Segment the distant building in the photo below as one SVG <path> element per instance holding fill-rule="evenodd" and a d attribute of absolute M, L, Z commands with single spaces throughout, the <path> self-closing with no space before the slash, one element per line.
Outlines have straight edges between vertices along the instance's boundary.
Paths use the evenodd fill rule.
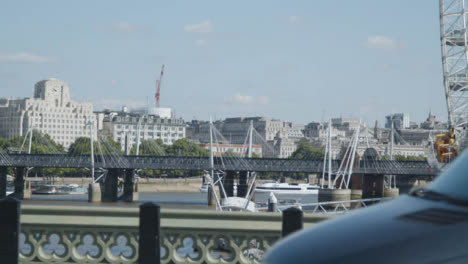
<path fill-rule="evenodd" d="M 79 103 L 71 100 L 69 88 L 67 84 L 59 80 L 53 79 L 48 79 L 35 83 L 34 98 L 14 99 L 0 99 L 0 136 L 9 139 L 16 136 L 24 136 L 30 128 L 40 131 L 41 133 L 50 135 L 53 140 L 67 148 L 79 137 L 90 137 L 90 131 L 89 122 L 94 123 L 94 137 L 96 137 L 96 118 L 93 112 L 93 106 L 89 103 Z"/>
<path fill-rule="evenodd" d="M 225 144 L 218 143 L 214 143 L 213 146 L 213 154 L 216 155 L 222 155 L 227 153 L 231 153 L 235 155 L 236 156 L 242 157 L 247 155 L 248 153 L 248 145 L 235 144 L 223 143 Z M 252 148 L 252 153 L 257 155 L 262 158 L 262 146 L 258 145 L 253 145 Z M 201 147 L 209 150 L 210 148 L 210 144 L 208 143 L 201 143 L 200 145 Z"/>
<path fill-rule="evenodd" d="M 402 113 L 398 113 L 394 114 L 386 116 L 386 119 L 385 128 L 391 128 L 392 126 L 392 120 L 395 129 L 406 129 L 410 128 L 410 122 L 409 115 Z"/>
<path fill-rule="evenodd" d="M 304 129 L 304 133 L 305 137 L 312 138 L 317 138 L 326 139 L 328 136 L 328 122 L 321 122 L 323 123 L 316 122 L 312 122 L 308 124 L 307 124 Z M 346 136 L 346 132 L 345 130 L 341 130 L 337 128 L 332 125 L 331 136 L 334 137 L 342 137 Z"/>
<path fill-rule="evenodd" d="M 448 128 L 447 124 L 436 120 L 436 116 L 431 113 L 433 112 L 429 111 L 428 117 L 425 121 L 420 124 L 420 128 L 423 129 L 427 129 L 431 130 L 436 129 L 442 129 L 440 130 L 446 129 Z"/>
<path fill-rule="evenodd" d="M 269 142 L 272 147 L 268 148 L 265 149 L 265 153 L 266 153 L 270 152 L 268 156 L 273 156 L 277 158 L 288 158 L 295 152 L 297 148 L 298 140 L 291 139 L 283 136 L 282 137 L 281 132 L 278 132 L 274 139 L 269 141 Z"/>
<path fill-rule="evenodd" d="M 347 118 L 343 118 L 339 117 L 341 118 L 332 118 L 331 121 L 333 127 L 339 130 L 344 131 L 345 131 L 347 135 L 352 135 L 356 129 L 358 129 L 360 126 L 360 121 L 359 119 Z"/>
<path fill-rule="evenodd" d="M 134 113 L 114 112 L 107 112 L 103 119 L 102 130 L 102 134 L 107 135 L 120 144 L 123 151 L 125 148 L 125 137 L 127 137 L 128 146 L 129 150 L 136 143 L 138 130 L 139 132 L 140 140 L 152 140 L 161 139 L 164 144 L 171 144 L 178 140 L 186 137 L 186 127 L 183 119 L 174 119 L 160 118 L 159 116 L 149 115 L 142 115 Z"/>
<path fill-rule="evenodd" d="M 299 125 L 275 119 L 271 119 L 264 117 L 239 117 L 235 118 L 226 118 L 225 120 L 212 122 L 217 131 L 215 141 L 229 142 L 231 144 L 244 144 L 247 142 L 249 129 L 251 122 L 257 132 L 253 136 L 253 144 L 262 146 L 263 155 L 269 157 L 280 155 L 274 153 L 272 144 L 279 131 L 282 138 L 286 138 L 295 142 L 298 141 L 304 137 L 304 126 Z M 209 122 L 197 121 L 192 121 L 188 126 L 189 134 L 188 139 L 195 142 L 208 143 L 209 141 Z"/>
<path fill-rule="evenodd" d="M 419 127 L 419 126 L 416 122 L 412 121 L 410 121 L 410 125 L 409 128 L 412 129 L 418 129 Z"/>

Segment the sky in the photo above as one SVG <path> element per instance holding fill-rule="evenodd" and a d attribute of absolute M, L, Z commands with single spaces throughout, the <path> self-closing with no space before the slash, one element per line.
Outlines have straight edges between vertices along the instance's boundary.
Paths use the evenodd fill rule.
<path fill-rule="evenodd" d="M 424 122 L 430 109 L 441 120 L 446 121 L 447 115 L 442 76 L 438 1 L 417 0 L 295 1 L 266 0 L 250 1 L 187 1 L 24 1 L 3 1 L 0 10 L 0 97 L 32 97 L 35 82 L 49 78 L 56 78 L 68 83 L 72 100 L 93 102 L 95 110 L 107 108 L 120 109 L 122 105 L 133 107 L 155 106 L 155 82 L 164 63 L 165 69 L 161 90 L 161 106 L 174 108 L 176 115 L 186 120 L 248 116 L 264 116 L 302 124 L 336 117 L 359 118 L 373 125 L 376 119 L 382 124 L 385 115 L 402 112 L 409 114 L 411 121 Z"/>

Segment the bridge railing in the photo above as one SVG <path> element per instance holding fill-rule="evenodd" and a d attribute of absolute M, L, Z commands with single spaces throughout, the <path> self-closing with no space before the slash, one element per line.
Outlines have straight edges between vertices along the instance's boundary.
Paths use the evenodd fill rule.
<path fill-rule="evenodd" d="M 139 218 L 139 208 L 68 206 L 29 205 L 23 205 L 21 213 L 20 254 L 20 263 L 49 263 L 53 262 L 68 263 L 136 263 L 138 258 Z M 264 253 L 281 235 L 282 217 L 280 213 L 260 213 L 220 212 L 205 210 L 191 210 L 161 209 L 161 263 L 260 263 Z M 329 216 L 304 215 L 304 227 L 312 226 L 319 222 L 329 218 Z"/>

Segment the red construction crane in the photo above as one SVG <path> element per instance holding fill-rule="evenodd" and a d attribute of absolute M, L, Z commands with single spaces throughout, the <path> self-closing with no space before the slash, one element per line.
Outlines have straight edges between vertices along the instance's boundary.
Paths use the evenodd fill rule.
<path fill-rule="evenodd" d="M 162 67 L 159 80 L 156 80 L 156 107 L 159 108 L 160 106 L 160 87 L 162 80 L 162 79 L 164 72 L 164 65 L 162 65 Z"/>

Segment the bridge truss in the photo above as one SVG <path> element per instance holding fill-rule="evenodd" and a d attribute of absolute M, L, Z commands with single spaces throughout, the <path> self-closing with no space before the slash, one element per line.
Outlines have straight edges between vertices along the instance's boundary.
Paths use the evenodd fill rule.
<path fill-rule="evenodd" d="M 282 159 L 278 158 L 220 158 L 216 157 L 213 161 L 214 170 L 225 171 L 244 171 L 267 172 L 292 172 L 321 173 L 323 170 L 323 160 Z M 123 156 L 116 162 L 105 162 L 106 158 L 101 156 L 95 156 L 96 167 L 106 169 L 116 168 L 119 169 L 150 169 L 173 170 L 210 170 L 212 166 L 208 157 L 153 156 Z M 10 154 L 7 159 L 0 158 L 0 167 L 24 167 L 47 168 L 90 168 L 90 156 L 86 155 L 80 156 L 58 155 L 28 154 Z M 430 166 L 426 161 L 390 161 L 376 160 L 372 161 L 362 160 L 354 170 L 354 173 L 367 174 L 419 175 L 437 175 L 438 171 Z M 336 167 L 341 163 L 341 160 L 333 160 L 332 165 Z"/>

